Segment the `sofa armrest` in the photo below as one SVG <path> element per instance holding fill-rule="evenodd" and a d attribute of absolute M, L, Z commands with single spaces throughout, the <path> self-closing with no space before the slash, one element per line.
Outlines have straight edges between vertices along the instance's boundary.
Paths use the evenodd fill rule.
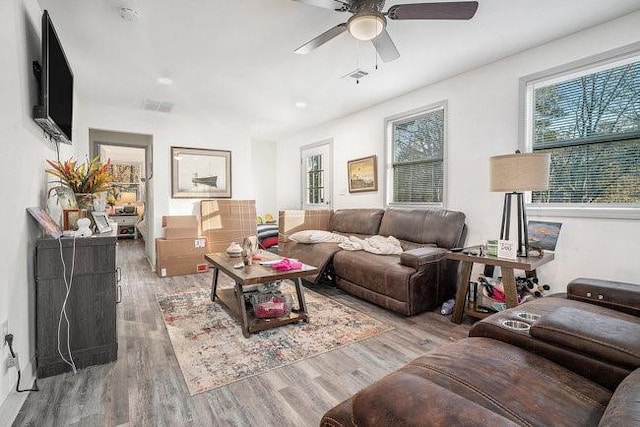
<path fill-rule="evenodd" d="M 570 282 L 567 287 L 567 297 L 570 299 L 589 303 L 601 306 L 640 317 L 640 285 L 628 283 L 587 278 L 578 278 Z"/>
<path fill-rule="evenodd" d="M 449 251 L 445 249 L 436 247 L 422 247 L 403 252 L 400 256 L 400 264 L 414 268 L 418 271 L 422 266 L 445 259 Z"/>

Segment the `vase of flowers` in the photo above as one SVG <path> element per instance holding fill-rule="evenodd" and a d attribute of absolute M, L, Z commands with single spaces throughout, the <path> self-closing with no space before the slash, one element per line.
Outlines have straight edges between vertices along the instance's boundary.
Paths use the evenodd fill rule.
<path fill-rule="evenodd" d="M 83 164 L 71 159 L 64 162 L 46 160 L 51 167 L 45 171 L 59 179 L 61 186 L 67 187 L 72 190 L 75 195 L 76 201 L 78 208 L 82 209 L 93 210 L 93 199 L 95 194 L 101 192 L 108 191 L 111 185 L 112 177 L 110 170 L 110 160 L 103 164 L 97 156 Z"/>

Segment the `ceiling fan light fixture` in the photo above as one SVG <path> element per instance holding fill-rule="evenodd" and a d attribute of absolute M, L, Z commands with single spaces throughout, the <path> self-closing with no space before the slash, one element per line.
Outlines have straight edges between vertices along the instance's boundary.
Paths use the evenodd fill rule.
<path fill-rule="evenodd" d="M 366 12 L 368 13 L 358 14 L 353 16 L 348 20 L 347 25 L 349 31 L 352 36 L 358 40 L 367 41 L 374 39 L 383 31 L 386 25 L 386 22 L 383 15 L 371 12 Z"/>

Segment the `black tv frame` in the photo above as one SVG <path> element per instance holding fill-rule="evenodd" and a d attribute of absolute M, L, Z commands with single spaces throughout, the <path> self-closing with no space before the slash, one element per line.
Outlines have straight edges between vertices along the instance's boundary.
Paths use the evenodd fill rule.
<path fill-rule="evenodd" d="M 65 53 L 47 10 L 44 9 L 42 19 L 42 67 L 37 61 L 33 61 L 33 71 L 38 83 L 38 105 L 33 106 L 33 119 L 52 139 L 58 142 L 68 144 L 72 144 L 73 108 L 73 84 L 74 76 Z M 49 39 L 50 35 L 56 38 L 55 42 L 59 48 L 71 81 L 70 112 L 70 122 L 68 135 L 51 116 L 50 103 L 50 74 L 49 51 L 52 47 Z"/>

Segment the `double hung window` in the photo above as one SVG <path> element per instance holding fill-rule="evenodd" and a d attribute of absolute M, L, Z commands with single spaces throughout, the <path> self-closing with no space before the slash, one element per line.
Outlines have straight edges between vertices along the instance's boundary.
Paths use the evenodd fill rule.
<path fill-rule="evenodd" d="M 444 198 L 444 187 L 445 129 L 446 110 L 444 102 L 423 111 L 387 120 L 387 153 L 388 157 L 387 182 L 387 200 L 389 205 L 411 205 L 418 204 L 422 205 L 443 206 Z"/>
<path fill-rule="evenodd" d="M 551 157 L 549 190 L 532 192 L 532 206 L 543 207 L 605 208 L 640 209 L 640 56 L 633 56 L 603 64 L 593 65 L 585 69 L 526 83 L 526 116 L 527 148 L 535 152 L 549 152 Z"/>

